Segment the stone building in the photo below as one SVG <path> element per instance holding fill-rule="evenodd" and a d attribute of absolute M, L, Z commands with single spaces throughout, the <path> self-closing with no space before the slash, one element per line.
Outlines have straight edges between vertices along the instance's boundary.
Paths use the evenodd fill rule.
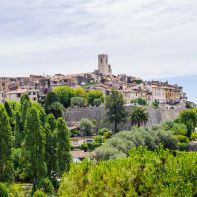
<path fill-rule="evenodd" d="M 112 65 L 108 64 L 108 55 L 104 54 L 100 54 L 99 56 L 98 54 L 98 73 L 101 74 L 106 75 L 110 75 L 110 76 L 112 75 L 112 71 L 111 66 Z"/>

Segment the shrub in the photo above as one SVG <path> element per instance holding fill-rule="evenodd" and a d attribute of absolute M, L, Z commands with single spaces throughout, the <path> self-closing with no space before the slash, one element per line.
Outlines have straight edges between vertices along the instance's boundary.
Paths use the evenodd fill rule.
<path fill-rule="evenodd" d="M 174 122 L 172 121 L 166 121 L 162 123 L 162 128 L 163 126 L 164 130 L 171 130 L 174 125 Z"/>
<path fill-rule="evenodd" d="M 87 106 L 87 102 L 84 98 L 80 97 L 74 97 L 72 98 L 71 99 L 71 106 L 74 107 L 83 107 Z"/>
<path fill-rule="evenodd" d="M 181 123 L 174 123 L 173 127 L 170 129 L 173 133 L 175 135 L 185 135 L 183 136 L 187 135 L 187 129 L 185 125 Z"/>
<path fill-rule="evenodd" d="M 92 122 L 88 119 L 82 119 L 80 122 L 80 129 L 83 133 L 83 134 L 87 136 L 91 136 L 93 133 L 94 126 Z"/>
<path fill-rule="evenodd" d="M 45 194 L 46 193 L 41 190 L 37 190 L 33 195 L 33 197 L 47 197 L 47 195 Z"/>
<path fill-rule="evenodd" d="M 151 107 L 158 108 L 159 108 L 159 102 L 155 101 L 154 102 L 153 101 L 151 105 L 153 106 Z"/>
<path fill-rule="evenodd" d="M 192 132 L 191 137 L 192 142 L 193 141 L 197 140 L 197 132 Z"/>
<path fill-rule="evenodd" d="M 101 105 L 102 104 L 102 100 L 99 98 L 95 99 L 94 100 L 94 106 L 98 106 L 97 107 Z"/>
<path fill-rule="evenodd" d="M 58 193 L 60 197 L 98 196 L 131 196 L 135 197 L 140 196 L 146 196 L 177 197 L 185 196 L 189 197 L 196 196 L 197 194 L 195 181 L 197 172 L 196 163 L 197 157 L 196 153 L 177 152 L 175 157 L 170 151 L 164 151 L 161 146 L 155 151 L 149 151 L 145 148 L 139 147 L 138 148 L 134 148 L 129 151 L 130 157 L 113 160 L 98 162 L 98 163 L 86 160 L 72 166 L 69 173 L 65 173 L 62 179 Z M 114 149 L 110 147 L 105 147 L 104 151 L 109 152 L 109 156 L 112 151 L 116 151 L 118 155 L 117 149 Z"/>
<path fill-rule="evenodd" d="M 77 130 L 71 130 L 70 133 L 70 137 L 76 137 L 81 135 L 81 132 Z"/>
<path fill-rule="evenodd" d="M 176 135 L 177 140 L 182 143 L 189 143 L 189 139 L 185 136 L 181 135 Z"/>
<path fill-rule="evenodd" d="M 50 179 L 49 178 L 45 178 L 43 179 L 42 179 L 38 181 L 37 188 L 45 192 L 46 193 L 53 193 L 54 190 L 53 185 Z"/>
<path fill-rule="evenodd" d="M 188 151 L 189 146 L 188 143 L 182 142 L 184 143 L 178 143 L 179 149 L 181 151 Z"/>
<path fill-rule="evenodd" d="M 141 98 L 139 98 L 131 100 L 131 104 L 132 103 L 140 105 L 145 106 L 147 105 L 147 101 L 145 99 Z"/>
<path fill-rule="evenodd" d="M 6 187 L 3 183 L 0 183 L 0 197 L 8 197 L 8 191 Z"/>
<path fill-rule="evenodd" d="M 110 132 L 110 130 L 106 128 L 101 128 L 103 129 L 99 129 L 98 134 L 105 137 L 105 139 L 107 139 L 111 138 L 113 134 L 111 130 Z"/>
<path fill-rule="evenodd" d="M 145 147 L 146 146 L 151 150 L 157 149 L 156 148 L 161 145 L 162 143 L 164 148 L 168 148 L 174 151 L 177 147 L 178 140 L 176 139 L 170 131 L 163 131 L 161 127 L 157 127 L 148 129 L 142 128 L 138 128 L 134 127 L 131 131 L 123 131 L 117 134 L 110 139 L 104 144 L 100 147 L 95 150 L 96 154 L 96 156 L 95 156 L 97 160 L 103 159 L 105 160 L 106 158 L 110 159 L 115 158 L 121 154 L 121 156 L 125 156 L 128 155 L 128 152 L 131 148 L 141 146 Z M 112 152 L 109 151 L 113 150 Z"/>

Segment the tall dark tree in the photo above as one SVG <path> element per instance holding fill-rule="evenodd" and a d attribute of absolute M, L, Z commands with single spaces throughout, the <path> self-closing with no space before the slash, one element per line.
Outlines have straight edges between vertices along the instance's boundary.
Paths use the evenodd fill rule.
<path fill-rule="evenodd" d="M 24 168 L 26 173 L 33 182 L 34 184 L 35 185 L 38 178 L 43 178 L 46 174 L 45 152 L 45 149 L 46 137 L 39 118 L 39 114 L 36 108 L 30 107 L 28 110 L 25 123 L 25 134 L 24 143 L 22 147 L 22 164 Z"/>
<path fill-rule="evenodd" d="M 107 120 L 108 120 L 112 123 L 114 123 L 114 132 L 117 132 L 118 130 L 118 124 L 119 124 L 126 121 L 127 112 L 126 111 L 124 106 L 125 102 L 124 103 L 123 95 L 121 93 L 114 89 L 112 89 L 111 94 L 112 95 L 107 96 L 106 99 L 106 103 L 105 108 L 107 112 L 106 114 L 107 116 Z"/>
<path fill-rule="evenodd" d="M 71 159 L 70 148 L 70 144 L 69 131 L 65 122 L 63 118 L 58 118 L 57 121 L 57 134 L 56 132 L 57 138 L 57 172 L 60 177 L 64 172 L 69 170 L 70 169 L 70 165 L 72 158 Z"/>
<path fill-rule="evenodd" d="M 59 99 L 56 93 L 52 91 L 49 91 L 47 94 L 46 98 L 45 99 L 44 106 L 46 113 L 50 113 L 49 106 L 51 106 L 53 103 L 58 102 L 59 102 Z"/>
<path fill-rule="evenodd" d="M 21 148 L 21 145 L 24 138 L 24 132 L 22 123 L 21 118 L 21 116 L 19 112 L 17 110 L 15 117 L 15 128 L 14 130 L 15 142 L 14 144 L 15 148 Z"/>
<path fill-rule="evenodd" d="M 47 169 L 48 171 L 48 175 L 50 178 L 52 170 L 53 171 L 56 171 L 56 156 L 57 142 L 55 133 L 56 129 L 56 120 L 52 113 L 47 116 L 47 122 L 45 126 L 46 139 L 46 143 L 45 154 Z"/>
<path fill-rule="evenodd" d="M 21 119 L 23 127 L 24 129 L 27 114 L 28 109 L 31 107 L 31 103 L 29 99 L 26 99 L 22 100 L 21 98 Z"/>
<path fill-rule="evenodd" d="M 4 182 L 11 181 L 13 177 L 13 165 L 11 156 L 12 140 L 12 135 L 11 128 L 9 123 L 9 119 L 5 109 L 3 105 L 0 105 L 0 182 Z"/>
<path fill-rule="evenodd" d="M 8 102 L 6 101 L 4 104 L 5 109 L 9 117 L 12 117 L 13 116 L 12 111 Z"/>
<path fill-rule="evenodd" d="M 28 94 L 24 94 L 24 96 L 23 94 L 20 100 L 21 106 L 23 105 L 25 101 L 31 102 L 30 101 L 30 99 Z"/>

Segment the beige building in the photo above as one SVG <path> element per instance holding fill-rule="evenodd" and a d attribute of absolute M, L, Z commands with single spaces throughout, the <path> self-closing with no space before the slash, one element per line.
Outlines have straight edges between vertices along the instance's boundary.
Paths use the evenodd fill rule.
<path fill-rule="evenodd" d="M 22 95 L 27 94 L 28 94 L 30 99 L 33 101 L 38 101 L 38 92 L 40 91 L 36 90 L 32 90 L 20 89 L 19 90 L 11 91 L 4 94 L 4 101 L 20 101 L 20 100 L 22 96 Z"/>

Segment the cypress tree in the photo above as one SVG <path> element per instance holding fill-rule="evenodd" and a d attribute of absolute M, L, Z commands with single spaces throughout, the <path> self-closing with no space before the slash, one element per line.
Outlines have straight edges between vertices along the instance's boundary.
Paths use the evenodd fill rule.
<path fill-rule="evenodd" d="M 62 175 L 64 171 L 68 171 L 70 169 L 70 165 L 72 158 L 71 159 L 70 148 L 70 144 L 69 131 L 67 126 L 63 118 L 58 118 L 57 121 L 57 134 L 56 132 L 57 138 L 57 171 L 58 175 Z"/>
<path fill-rule="evenodd" d="M 27 112 L 27 114 L 25 124 L 25 134 L 24 143 L 22 147 L 22 155 L 23 163 L 26 173 L 33 182 L 35 186 L 37 179 L 40 178 L 45 177 L 46 173 L 45 153 L 45 149 L 46 137 L 40 120 L 38 111 L 34 108 L 30 107 Z"/>
<path fill-rule="evenodd" d="M 55 132 L 56 126 L 56 121 L 54 116 L 52 115 L 54 114 L 49 114 L 47 117 L 47 122 L 45 126 L 46 140 L 46 153 L 45 155 L 46 159 L 46 163 L 48 171 L 48 174 L 49 178 L 51 176 L 51 172 L 56 170 L 56 152 L 57 144 Z"/>
<path fill-rule="evenodd" d="M 12 133 L 11 128 L 9 123 L 9 119 L 5 109 L 3 105 L 0 105 L 0 181 L 4 182 L 11 181 L 12 181 L 13 175 L 13 165 L 11 157 L 12 139 Z"/>

